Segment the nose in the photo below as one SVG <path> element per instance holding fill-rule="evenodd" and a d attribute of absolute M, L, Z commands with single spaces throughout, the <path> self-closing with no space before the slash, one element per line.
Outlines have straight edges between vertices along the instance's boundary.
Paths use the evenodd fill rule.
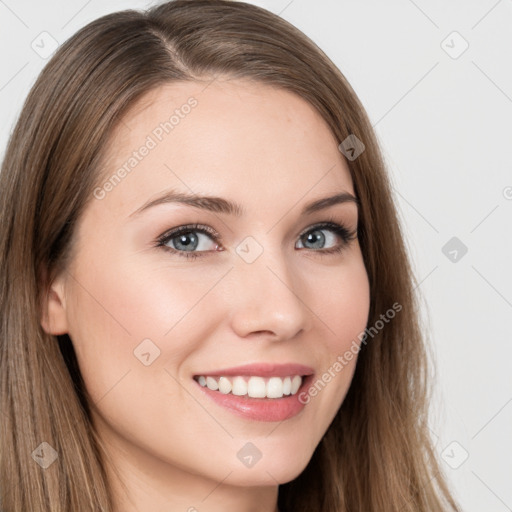
<path fill-rule="evenodd" d="M 240 337 L 265 336 L 274 341 L 287 340 L 298 336 L 301 331 L 307 332 L 312 326 L 312 313 L 307 304 L 308 300 L 307 285 L 284 257 L 271 256 L 268 251 L 264 251 L 262 255 L 254 262 L 248 263 L 241 259 L 236 262 L 235 268 L 230 274 L 230 294 L 233 299 L 230 317 L 232 328 Z"/>

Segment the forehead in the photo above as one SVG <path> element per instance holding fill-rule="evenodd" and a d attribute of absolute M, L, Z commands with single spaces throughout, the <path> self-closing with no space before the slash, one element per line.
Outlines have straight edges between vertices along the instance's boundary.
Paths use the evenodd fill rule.
<path fill-rule="evenodd" d="M 171 188 L 187 192 L 229 196 L 254 207 L 282 202 L 285 195 L 298 202 L 302 196 L 315 197 L 325 193 L 342 190 L 353 193 L 352 182 L 346 162 L 337 148 L 338 143 L 326 123 L 312 105 L 292 92 L 248 80 L 217 79 L 207 82 L 183 82 L 161 86 L 142 97 L 124 117 L 112 137 L 102 171 L 100 186 L 110 180 L 112 185 L 106 198 L 109 202 L 116 201 L 116 208 L 135 208 L 156 193 Z"/>

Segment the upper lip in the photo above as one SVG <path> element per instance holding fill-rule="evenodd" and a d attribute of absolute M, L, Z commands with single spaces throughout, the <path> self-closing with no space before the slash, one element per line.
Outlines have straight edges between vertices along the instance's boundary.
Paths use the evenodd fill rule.
<path fill-rule="evenodd" d="M 271 363 L 257 363 L 253 364 L 239 366 L 215 370 L 197 374 L 196 376 L 255 376 L 270 377 L 275 376 L 280 377 L 284 377 L 297 375 L 302 376 L 312 375 L 315 371 L 310 367 L 305 365 L 292 363 L 281 364 Z"/>

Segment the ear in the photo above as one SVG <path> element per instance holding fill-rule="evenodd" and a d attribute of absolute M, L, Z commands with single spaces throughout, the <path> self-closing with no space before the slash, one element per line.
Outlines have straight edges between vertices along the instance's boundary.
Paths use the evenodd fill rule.
<path fill-rule="evenodd" d="M 68 333 L 68 325 L 66 311 L 65 292 L 65 281 L 64 272 L 52 281 L 43 299 L 41 325 L 47 334 L 59 335 Z"/>

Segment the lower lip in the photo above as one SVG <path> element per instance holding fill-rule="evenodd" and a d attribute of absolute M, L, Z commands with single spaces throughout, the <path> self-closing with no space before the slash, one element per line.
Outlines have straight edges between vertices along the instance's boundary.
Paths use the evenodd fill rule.
<path fill-rule="evenodd" d="M 258 421 L 273 422 L 283 421 L 298 415 L 304 408 L 306 404 L 301 403 L 298 398 L 301 392 L 308 387 L 313 378 L 313 374 L 304 378 L 301 386 L 296 394 L 280 398 L 252 398 L 247 395 L 243 396 L 239 396 L 231 394 L 224 394 L 218 391 L 214 391 L 205 386 L 201 386 L 197 381 L 195 381 L 205 394 L 218 404 L 228 409 L 233 413 L 244 418 Z"/>

